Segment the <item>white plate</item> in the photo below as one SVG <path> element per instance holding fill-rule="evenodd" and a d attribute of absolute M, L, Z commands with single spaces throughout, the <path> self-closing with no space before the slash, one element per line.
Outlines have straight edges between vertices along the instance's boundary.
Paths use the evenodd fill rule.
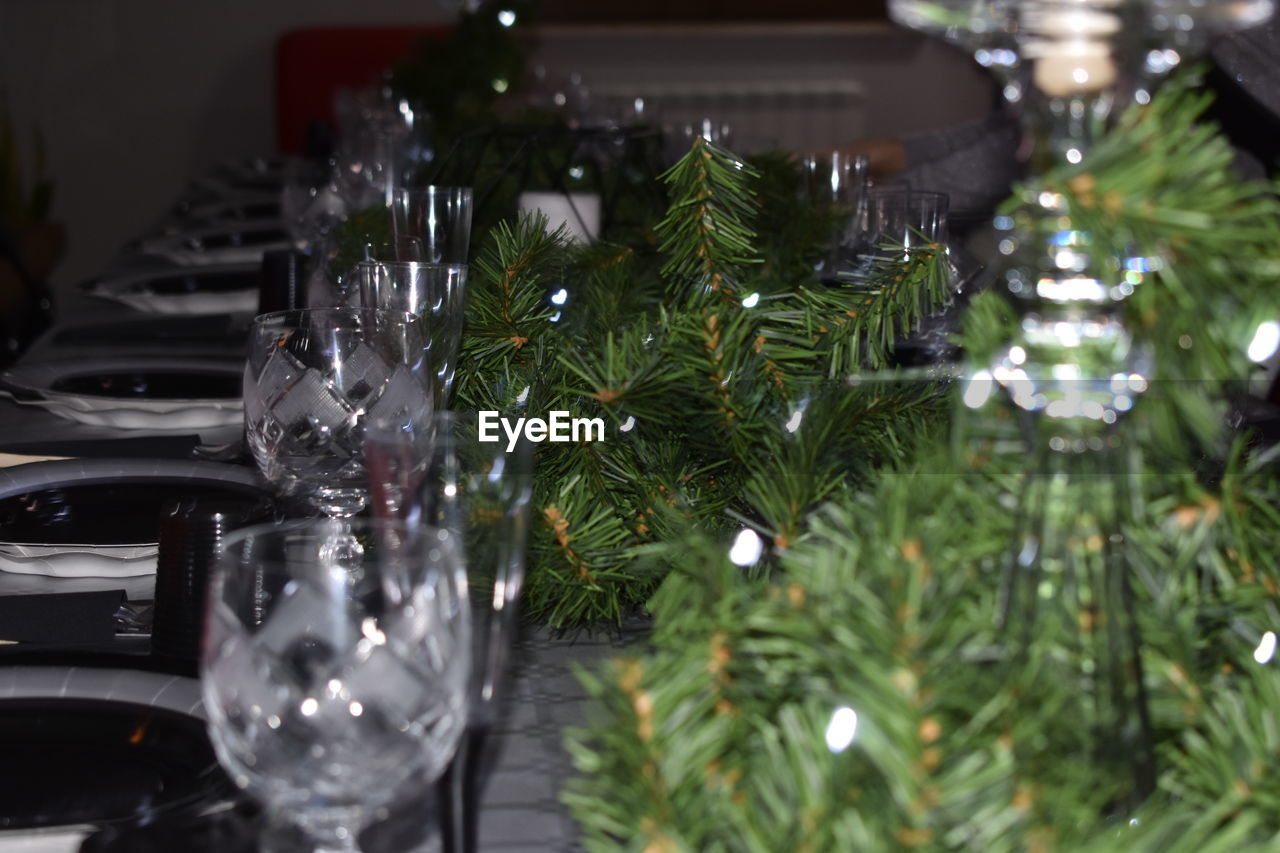
<path fill-rule="evenodd" d="M 183 233 L 142 240 L 138 248 L 144 253 L 159 256 L 179 265 L 236 264 L 260 262 L 264 252 L 269 250 L 295 248 L 295 243 L 284 230 L 280 219 L 242 221 L 216 226 L 200 227 Z"/>
<path fill-rule="evenodd" d="M 74 553 L 90 553 L 118 560 L 133 560 L 155 556 L 157 543 L 122 544 L 116 545 L 97 545 L 89 543 L 60 543 L 56 544 L 38 543 L 0 542 L 0 556 L 27 559 L 52 557 Z"/>
<path fill-rule="evenodd" d="M 205 720 L 198 679 L 139 670 L 78 667 L 0 666 L 0 699 L 56 698 L 112 700 L 165 709 Z"/>
<path fill-rule="evenodd" d="M 156 571 L 158 546 L 152 545 L 147 554 L 129 559 L 123 559 L 106 554 L 83 551 L 71 551 L 41 556 L 23 557 L 0 553 L 0 572 L 63 578 L 112 578 L 151 575 Z"/>
<path fill-rule="evenodd" d="M 91 826 L 76 827 L 60 827 L 50 830 L 43 830 L 0 832 L 0 853 L 78 853 L 83 843 L 95 829 Z"/>
<path fill-rule="evenodd" d="M 0 542 L 0 594 L 20 594 L 124 589 L 131 600 L 150 600 L 154 595 L 157 544 L 142 542 L 98 546 L 79 543 L 28 543 Z M 187 485 L 250 495 L 267 493 L 256 471 L 247 467 L 200 461 L 124 459 L 76 459 L 26 464 L 0 471 L 0 499 L 40 493 L 48 489 L 96 485 Z M 152 531 L 141 527 L 129 538 L 149 536 Z M 42 567 L 36 564 L 42 556 L 48 563 Z"/>
<path fill-rule="evenodd" d="M 164 314 L 198 314 L 256 312 L 259 294 L 258 277 L 261 269 L 260 248 L 251 263 L 226 263 L 193 269 L 168 269 L 99 280 L 85 289 L 89 295 L 121 303 L 141 312 Z M 201 289 L 202 280 L 211 282 L 234 277 L 243 277 L 245 286 L 233 288 Z M 171 286 L 177 280 L 190 288 L 178 291 Z"/>
<path fill-rule="evenodd" d="M 80 377 L 135 372 L 174 374 L 219 374 L 234 382 L 240 379 L 244 368 L 238 362 L 146 357 L 99 359 L 92 362 L 48 362 L 16 366 L 0 374 L 0 381 L 18 393 L 4 392 L 19 404 L 40 407 L 64 418 L 86 424 L 124 429 L 189 430 L 235 425 L 243 419 L 243 402 L 237 398 L 134 398 L 74 393 L 50 390 L 58 381 Z"/>

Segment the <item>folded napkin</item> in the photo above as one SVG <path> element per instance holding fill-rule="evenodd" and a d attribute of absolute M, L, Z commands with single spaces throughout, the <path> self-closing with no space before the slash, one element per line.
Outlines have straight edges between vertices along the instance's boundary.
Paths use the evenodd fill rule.
<path fill-rule="evenodd" d="M 78 853 L 84 841 L 94 829 L 91 827 L 64 829 L 49 831 L 0 832 L 0 853 Z"/>

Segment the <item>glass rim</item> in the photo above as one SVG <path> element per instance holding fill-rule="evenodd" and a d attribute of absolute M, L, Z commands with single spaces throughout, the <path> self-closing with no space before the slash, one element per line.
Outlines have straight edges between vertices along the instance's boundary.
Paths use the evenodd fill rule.
<path fill-rule="evenodd" d="M 416 539 L 419 534 L 429 534 L 438 532 L 443 528 L 396 518 L 362 518 L 338 519 L 323 517 L 285 519 L 272 522 L 263 522 L 236 528 L 226 533 L 220 544 L 219 562 L 229 556 L 230 546 L 239 544 L 253 538 L 309 531 L 323 533 L 325 528 L 335 531 L 353 533 L 377 530 L 398 530 L 412 533 Z"/>
<path fill-rule="evenodd" d="M 469 272 L 469 263 L 461 263 L 416 261 L 405 261 L 395 260 L 387 261 L 375 259 L 364 259 L 357 263 L 357 268 L 384 266 L 398 269 L 405 268 L 421 268 L 427 270 L 447 269 L 456 272 Z"/>
<path fill-rule="evenodd" d="M 424 197 L 441 196 L 449 196 L 469 201 L 473 198 L 473 188 L 469 186 L 441 185 L 427 185 L 416 187 L 398 187 L 393 189 L 392 196 L 393 200 L 418 196 Z"/>
<path fill-rule="evenodd" d="M 407 324 L 417 321 L 418 315 L 403 311 L 381 308 L 350 306 L 330 306 L 323 307 L 287 309 L 259 314 L 253 318 L 252 324 L 254 328 L 268 327 L 272 325 L 298 325 L 298 321 L 305 318 L 329 315 L 344 316 L 386 322 L 401 322 Z"/>

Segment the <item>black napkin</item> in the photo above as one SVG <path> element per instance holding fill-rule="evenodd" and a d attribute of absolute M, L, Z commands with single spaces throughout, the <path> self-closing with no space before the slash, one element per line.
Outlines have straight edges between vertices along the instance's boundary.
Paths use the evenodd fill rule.
<path fill-rule="evenodd" d="M 23 643 L 93 644 L 111 642 L 115 636 L 115 614 L 125 597 L 123 590 L 0 596 L 0 641 Z"/>
<path fill-rule="evenodd" d="M 134 346 L 141 344 L 154 343 L 171 346 L 175 343 L 193 343 L 226 342 L 242 345 L 247 329 L 243 320 L 229 313 L 184 317 L 170 317 L 135 319 L 123 319 L 111 322 L 66 327 L 56 332 L 53 339 L 56 343 L 72 345 L 105 344 L 124 344 Z"/>

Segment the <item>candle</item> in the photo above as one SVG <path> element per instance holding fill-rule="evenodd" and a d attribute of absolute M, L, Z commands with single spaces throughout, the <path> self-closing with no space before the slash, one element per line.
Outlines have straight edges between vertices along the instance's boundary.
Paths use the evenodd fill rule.
<path fill-rule="evenodd" d="M 1035 60 L 1033 71 L 1034 84 L 1049 97 L 1066 97 L 1076 94 L 1104 90 L 1116 84 L 1117 74 L 1116 64 L 1107 45 L 1096 42 L 1078 41 L 1046 44 Z"/>
<path fill-rule="evenodd" d="M 1114 86 L 1118 75 L 1109 42 L 1121 29 L 1121 22 L 1114 10 L 1116 0 L 1097 0 L 1089 3 L 1032 3 L 1023 13 L 1023 23 L 1030 36 L 1025 55 L 1034 60 L 1033 81 L 1039 90 L 1052 97 L 1067 97 L 1075 94 L 1100 91 Z"/>

